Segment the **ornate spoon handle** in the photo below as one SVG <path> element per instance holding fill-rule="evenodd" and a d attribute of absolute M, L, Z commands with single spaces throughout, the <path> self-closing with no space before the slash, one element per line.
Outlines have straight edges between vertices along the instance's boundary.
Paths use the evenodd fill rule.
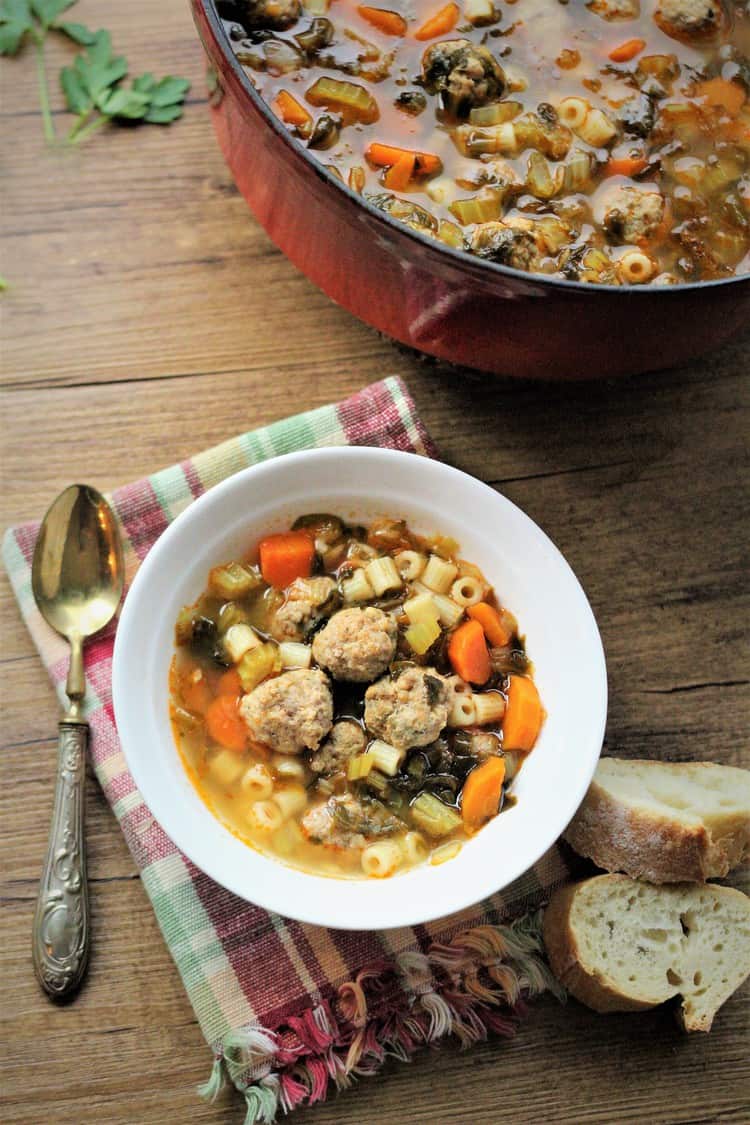
<path fill-rule="evenodd" d="M 85 763 L 89 729 L 87 723 L 62 721 L 59 727 L 58 769 L 53 814 L 46 858 L 40 883 L 33 930 L 33 956 L 35 971 L 41 986 L 53 998 L 65 998 L 77 989 L 86 970 L 90 940 L 89 911 L 84 830 L 84 793 Z"/>

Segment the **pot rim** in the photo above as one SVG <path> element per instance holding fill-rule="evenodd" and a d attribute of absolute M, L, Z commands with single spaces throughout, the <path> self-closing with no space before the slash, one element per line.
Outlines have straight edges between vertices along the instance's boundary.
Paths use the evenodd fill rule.
<path fill-rule="evenodd" d="M 750 273 L 718 279 L 680 283 L 673 285 L 613 286 L 592 282 L 583 282 L 528 272 L 476 257 L 445 243 L 440 243 L 396 220 L 350 188 L 309 153 L 283 125 L 253 85 L 232 49 L 214 0 L 193 0 L 203 11 L 223 60 L 227 63 L 243 91 L 278 137 L 316 176 L 345 194 L 355 206 L 367 212 L 372 219 L 423 248 L 449 258 L 457 269 L 470 272 L 487 273 L 538 288 L 552 287 L 573 293 L 599 293 L 618 298 L 636 299 L 649 297 L 663 299 L 676 298 L 683 293 L 750 283 Z"/>

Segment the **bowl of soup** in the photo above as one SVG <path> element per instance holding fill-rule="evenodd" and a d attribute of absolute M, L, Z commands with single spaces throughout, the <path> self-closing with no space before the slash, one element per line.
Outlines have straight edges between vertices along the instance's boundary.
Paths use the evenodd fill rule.
<path fill-rule="evenodd" d="M 194 17 L 209 60 L 212 114 L 221 149 L 244 196 L 274 241 L 325 292 L 368 323 L 414 348 L 456 363 L 511 375 L 570 378 L 596 378 L 676 364 L 715 347 L 750 322 L 750 19 L 745 6 L 717 0 L 582 0 L 566 4 L 537 0 L 358 5 L 352 0 L 193 0 Z"/>
<path fill-rule="evenodd" d="M 555 842 L 583 798 L 600 752 L 607 709 L 604 655 L 594 617 L 579 583 L 553 544 L 530 519 L 493 490 L 453 468 L 412 455 L 363 447 L 292 454 L 244 471 L 208 492 L 177 518 L 144 560 L 125 602 L 115 645 L 113 685 L 116 720 L 129 768 L 152 813 L 180 849 L 208 875 L 242 897 L 289 917 L 338 928 L 384 928 L 421 922 L 459 910 L 499 890 L 528 869 Z"/>

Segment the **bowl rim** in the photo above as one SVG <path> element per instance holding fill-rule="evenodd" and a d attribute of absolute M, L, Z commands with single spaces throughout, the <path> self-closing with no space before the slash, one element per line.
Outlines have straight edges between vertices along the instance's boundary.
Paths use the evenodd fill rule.
<path fill-rule="evenodd" d="M 637 300 L 648 297 L 668 300 L 682 293 L 750 283 L 750 273 L 723 278 L 692 282 L 681 282 L 675 285 L 611 286 L 594 282 L 583 282 L 523 271 L 471 255 L 466 252 L 437 241 L 398 221 L 355 192 L 317 160 L 283 125 L 253 85 L 236 57 L 218 12 L 216 0 L 192 0 L 193 4 L 199 4 L 212 30 L 215 42 L 246 95 L 287 148 L 322 180 L 345 194 L 354 205 L 364 210 L 377 222 L 440 256 L 448 256 L 459 269 L 486 272 L 541 288 L 548 286 L 577 294 L 586 293 L 607 294 L 610 298 Z"/>
<path fill-rule="evenodd" d="M 406 452 L 370 446 L 330 447 L 282 454 L 233 474 L 188 505 L 163 532 L 139 567 L 125 600 L 114 642 L 112 691 L 115 719 L 125 760 L 148 808 L 147 790 L 153 802 L 152 813 L 175 845 L 199 869 L 244 900 L 303 922 L 335 929 L 387 929 L 424 924 L 468 908 L 503 889 L 531 869 L 557 841 L 584 798 L 600 756 L 605 732 L 608 701 L 606 663 L 601 637 L 590 603 L 574 572 L 558 548 L 530 517 L 495 489 L 467 473 L 439 461 Z M 228 875 L 223 864 L 209 863 L 202 850 L 202 835 L 191 831 L 191 821 L 165 793 L 153 801 L 154 791 L 142 753 L 135 748 L 144 745 L 141 711 L 129 706 L 133 696 L 133 660 L 140 664 L 144 657 L 138 626 L 144 592 L 148 591 L 151 574 L 160 569 L 174 539 L 179 543 L 186 526 L 195 521 L 219 499 L 251 481 L 256 493 L 262 495 L 263 480 L 276 472 L 281 463 L 293 472 L 325 459 L 349 459 L 375 456 L 394 464 L 394 472 L 409 471 L 415 461 L 444 480 L 485 495 L 490 504 L 500 503 L 514 520 L 520 520 L 539 543 L 543 558 L 554 564 L 576 598 L 575 616 L 580 618 L 591 667 L 586 689 L 590 690 L 591 718 L 587 734 L 587 755 L 564 799 L 555 800 L 555 815 L 545 819 L 545 829 L 512 861 L 496 885 L 489 871 L 479 891 L 462 883 L 452 890 L 448 908 L 437 893 L 426 900 L 415 894 L 409 904 L 384 902 L 385 895 L 370 895 L 364 909 L 358 899 L 356 914 L 333 908 L 324 894 L 302 906 L 296 899 L 280 898 L 272 880 L 248 893 L 248 877 Z M 369 887 L 368 880 L 325 880 L 341 887 Z M 317 882 L 319 877 L 282 865 L 287 870 Z M 253 849 L 248 849 L 271 865 L 280 862 Z M 272 508 L 283 509 L 285 500 L 281 497 L 272 501 Z M 220 819 L 208 808 L 208 815 L 227 830 Z M 390 884 L 393 880 L 381 880 L 377 885 Z M 366 898 L 368 891 L 356 892 Z"/>

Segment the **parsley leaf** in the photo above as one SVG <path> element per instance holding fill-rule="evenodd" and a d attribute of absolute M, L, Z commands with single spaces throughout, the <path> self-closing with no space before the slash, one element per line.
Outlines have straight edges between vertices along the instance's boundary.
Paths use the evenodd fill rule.
<path fill-rule="evenodd" d="M 28 33 L 34 30 L 34 21 L 28 0 L 4 0 L 0 7 L 0 55 L 14 55 L 18 52 L 25 37 Z"/>
<path fill-rule="evenodd" d="M 95 33 L 83 24 L 72 22 L 67 22 L 54 25 L 55 29 L 62 32 L 79 45 L 86 46 L 90 46 L 95 41 Z"/>
<path fill-rule="evenodd" d="M 16 55 L 28 37 L 33 43 L 36 51 L 42 115 L 46 140 L 53 142 L 57 139 L 49 101 L 43 44 L 49 31 L 60 32 L 85 50 L 74 59 L 73 64 L 62 68 L 59 77 L 66 105 L 76 119 L 66 143 L 77 144 L 108 121 L 141 121 L 162 125 L 171 123 L 183 114 L 182 104 L 191 84 L 186 79 L 170 76 L 157 80 L 150 72 L 135 78 L 128 87 L 124 82 L 129 70 L 125 57 L 114 54 L 110 33 L 105 30 L 93 31 L 83 24 L 74 22 L 57 22 L 59 17 L 75 4 L 77 0 L 0 0 L 0 55 Z"/>
<path fill-rule="evenodd" d="M 31 0 L 31 6 L 40 23 L 45 30 L 53 25 L 58 15 L 74 4 L 77 0 Z"/>

